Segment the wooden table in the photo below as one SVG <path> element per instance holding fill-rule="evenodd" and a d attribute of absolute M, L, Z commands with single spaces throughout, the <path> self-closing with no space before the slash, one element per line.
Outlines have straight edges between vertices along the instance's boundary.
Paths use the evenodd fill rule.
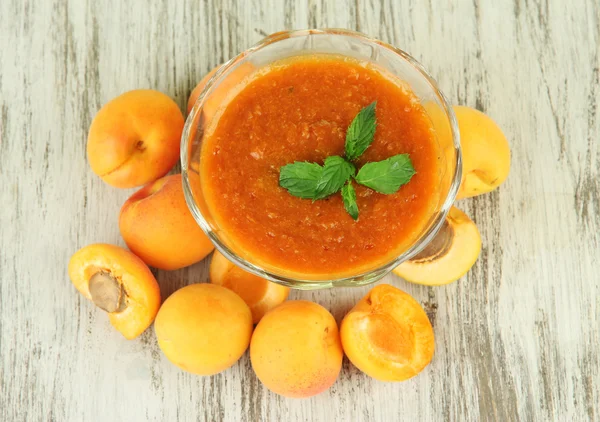
<path fill-rule="evenodd" d="M 0 9 L 0 421 L 134 421 L 241 420 L 245 421 L 542 420 L 573 421 L 600 420 L 600 163 L 600 5 L 597 0 L 566 1 L 554 0 L 403 2 L 387 0 L 219 1 L 1 0 Z M 345 361 L 339 380 L 328 392 L 308 400 L 289 400 L 268 392 L 253 374 L 248 356 L 221 375 L 204 378 L 185 373 L 170 364 L 158 349 L 153 329 L 128 342 L 109 326 L 106 315 L 76 293 L 67 276 L 67 260 L 78 248 L 97 241 L 123 245 L 117 225 L 118 209 L 133 190 L 114 190 L 92 173 L 85 158 L 87 128 L 99 107 L 115 96 L 132 88 L 153 88 L 169 94 L 184 108 L 190 90 L 206 72 L 271 33 L 283 28 L 342 27 L 362 31 L 411 52 L 432 73 L 452 103 L 474 106 L 495 118 L 511 142 L 513 164 L 509 180 L 495 193 L 457 203 L 479 225 L 484 245 L 479 261 L 466 277 L 448 287 L 432 288 L 409 284 L 392 275 L 385 279 L 414 296 L 427 309 L 436 333 L 436 354 L 431 365 L 417 378 L 395 385 L 371 380 Z M 313 300 L 331 310 L 338 320 L 369 288 L 294 292 L 291 297 Z M 208 260 L 180 271 L 156 273 L 165 297 L 185 284 L 207 280 Z"/>

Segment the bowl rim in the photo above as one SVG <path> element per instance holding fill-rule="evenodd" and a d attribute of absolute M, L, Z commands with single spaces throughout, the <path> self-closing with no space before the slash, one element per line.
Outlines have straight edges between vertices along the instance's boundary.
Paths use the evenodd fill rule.
<path fill-rule="evenodd" d="M 186 202 L 192 216 L 220 253 L 237 266 L 253 274 L 279 284 L 296 289 L 307 290 L 346 286 L 361 286 L 375 282 L 392 271 L 396 266 L 418 254 L 439 232 L 450 209 L 455 202 L 462 178 L 462 157 L 457 119 L 451 106 L 433 78 L 417 60 L 404 51 L 387 43 L 359 32 L 343 29 L 332 28 L 328 29 L 303 29 L 277 32 L 266 37 L 248 49 L 221 65 L 211 78 L 207 82 L 186 119 L 181 140 L 180 158 L 182 173 L 183 190 Z M 314 35 L 338 35 L 359 38 L 367 42 L 379 45 L 398 55 L 416 69 L 425 79 L 438 97 L 450 125 L 455 155 L 455 167 L 448 193 L 434 220 L 422 235 L 398 257 L 374 269 L 356 274 L 339 278 L 321 279 L 305 279 L 275 274 L 241 257 L 224 244 L 204 217 L 195 201 L 189 178 L 189 145 L 191 128 L 203 106 L 204 100 L 211 93 L 214 86 L 235 64 L 247 56 L 271 44 L 291 38 L 304 37 Z"/>

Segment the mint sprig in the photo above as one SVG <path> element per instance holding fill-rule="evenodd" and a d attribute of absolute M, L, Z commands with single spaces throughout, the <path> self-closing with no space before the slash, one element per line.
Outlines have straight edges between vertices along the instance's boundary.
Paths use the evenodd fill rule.
<path fill-rule="evenodd" d="M 345 152 L 346 157 L 334 156 L 327 157 L 322 166 L 317 163 L 307 162 L 295 162 L 281 167 L 279 181 L 280 186 L 288 190 L 290 194 L 299 198 L 316 200 L 323 199 L 340 191 L 346 211 L 354 220 L 358 219 L 359 211 L 352 179 L 361 184 L 383 194 L 392 194 L 398 191 L 401 186 L 409 182 L 415 172 L 414 168 L 408 154 L 399 154 L 378 162 L 367 162 L 356 174 L 356 168 L 351 162 L 360 157 L 373 142 L 376 128 L 375 101 L 362 109 L 352 121 L 346 133 Z"/>
<path fill-rule="evenodd" d="M 383 194 L 392 194 L 398 191 L 401 186 L 409 181 L 415 173 L 414 168 L 408 154 L 398 154 L 382 161 L 366 163 L 360 170 L 355 178 L 356 182 Z"/>
<path fill-rule="evenodd" d="M 356 200 L 356 193 L 350 181 L 344 185 L 341 191 L 342 196 L 345 209 L 348 213 L 354 220 L 358 220 L 359 212 L 358 206 Z"/>
<path fill-rule="evenodd" d="M 376 117 L 375 115 L 376 101 L 374 101 L 359 112 L 353 120 L 348 128 L 346 135 L 345 150 L 346 158 L 351 161 L 353 161 L 360 157 L 371 144 L 373 141 L 376 128 Z"/>
<path fill-rule="evenodd" d="M 317 183 L 315 193 L 315 199 L 322 199 L 335 193 L 338 192 L 347 181 L 356 174 L 356 169 L 354 165 L 343 158 L 338 156 L 330 156 L 325 159 L 321 176 Z"/>
<path fill-rule="evenodd" d="M 306 199 L 317 199 L 316 194 L 317 184 L 320 179 L 323 172 L 323 167 L 316 163 L 306 162 L 295 162 L 281 167 L 279 181 L 280 186 L 288 190 L 291 195 Z"/>

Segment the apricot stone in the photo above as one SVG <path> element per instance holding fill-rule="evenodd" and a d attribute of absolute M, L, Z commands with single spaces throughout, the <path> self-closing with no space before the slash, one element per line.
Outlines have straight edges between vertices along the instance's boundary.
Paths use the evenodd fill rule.
<path fill-rule="evenodd" d="M 460 278 L 470 270 L 476 261 L 481 251 L 481 237 L 475 224 L 464 212 L 453 206 L 448 214 L 440 231 L 430 244 L 425 247 L 422 251 L 410 260 L 404 262 L 393 270 L 395 274 L 412 283 L 428 285 L 440 285 L 452 283 Z"/>
<path fill-rule="evenodd" d="M 266 313 L 286 300 L 289 294 L 290 288 L 269 281 L 263 278 L 254 275 L 236 266 L 218 251 L 213 252 L 210 268 L 210 279 L 211 283 L 224 286 L 239 295 L 246 303 L 250 308 L 253 318 L 253 323 L 257 324 Z"/>
<path fill-rule="evenodd" d="M 434 352 L 434 333 L 430 322 L 423 308 L 408 294 L 390 285 L 384 284 L 375 287 L 346 315 L 341 324 L 341 339 L 344 350 L 350 361 L 360 370 L 373 378 L 383 381 L 404 381 L 418 374 L 430 363 Z"/>
<path fill-rule="evenodd" d="M 213 245 L 198 225 L 192 216 L 187 206 L 183 192 L 181 174 L 164 177 L 145 186 L 134 194 L 126 201 L 121 210 L 119 220 L 119 226 L 122 236 L 128 247 L 148 265 L 165 270 L 172 270 L 188 266 L 200 261 L 214 249 Z"/>
<path fill-rule="evenodd" d="M 266 314 L 257 325 L 251 342 L 250 353 L 253 369 L 262 383 L 272 391 L 283 396 L 301 398 L 313 396 L 326 390 L 335 382 L 341 369 L 343 354 L 336 321 L 328 311 L 318 304 L 306 301 L 287 301 Z"/>
<path fill-rule="evenodd" d="M 106 244 L 91 244 L 79 250 L 71 257 L 68 268 L 68 272 L 72 282 L 82 295 L 108 313 L 111 324 L 127 339 L 132 339 L 138 336 L 152 324 L 159 308 L 161 299 L 158 283 L 144 262 L 132 253 L 117 246 Z"/>
<path fill-rule="evenodd" d="M 136 187 L 155 180 L 168 172 L 179 159 L 179 148 L 184 122 L 183 116 L 176 103 L 166 95 L 152 90 L 133 90 L 120 95 L 103 106 L 92 121 L 87 142 L 87 157 L 93 171 L 110 185 L 121 188 Z"/>
<path fill-rule="evenodd" d="M 240 297 L 226 288 L 211 284 L 201 283 L 189 285 L 178 290 L 165 301 L 156 317 L 155 330 L 159 346 L 169 360 L 183 370 L 200 375 L 213 375 L 231 367 L 243 354 L 249 345 L 253 327 L 251 313 L 248 307 Z"/>
<path fill-rule="evenodd" d="M 510 150 L 507 139 L 494 121 L 486 115 L 478 110 L 462 106 L 453 107 L 458 122 L 463 161 L 463 176 L 457 199 L 475 196 L 492 191 L 505 181 L 508 176 L 510 168 Z"/>

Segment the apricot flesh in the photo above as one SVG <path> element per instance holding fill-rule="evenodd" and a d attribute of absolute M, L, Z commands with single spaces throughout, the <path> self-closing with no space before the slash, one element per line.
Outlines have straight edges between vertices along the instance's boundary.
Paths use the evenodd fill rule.
<path fill-rule="evenodd" d="M 159 346 L 165 355 L 173 364 L 186 371 L 200 375 L 213 375 L 231 367 L 243 354 L 249 345 L 253 327 L 250 309 L 238 295 L 223 287 L 206 283 L 188 285 L 178 290 L 165 301 L 156 317 L 155 330 Z"/>
<path fill-rule="evenodd" d="M 142 259 L 147 265 L 166 270 L 173 270 L 191 265 L 203 259 L 213 250 L 214 246 L 195 221 L 187 206 L 183 192 L 181 174 L 164 177 L 145 186 L 130 197 L 122 207 L 119 218 L 119 226 L 122 236 L 130 250 Z"/>
<path fill-rule="evenodd" d="M 340 333 L 344 352 L 352 363 L 363 372 L 376 379 L 383 381 L 404 381 L 418 374 L 430 363 L 434 352 L 434 333 L 430 322 L 423 308 L 408 294 L 390 285 L 384 284 L 375 287 L 345 316 L 341 324 Z"/>
<path fill-rule="evenodd" d="M 254 324 L 258 323 L 263 316 L 269 311 L 285 301 L 289 294 L 290 288 L 269 281 L 263 278 L 254 275 L 236 266 L 218 251 L 213 252 L 210 268 L 210 279 L 211 283 L 223 286 L 231 290 L 240 296 L 251 309 Z"/>
<path fill-rule="evenodd" d="M 481 237 L 476 225 L 467 215 L 456 207 L 452 207 L 449 212 L 440 231 L 430 244 L 413 258 L 401 264 L 393 270 L 395 274 L 412 283 L 428 285 L 442 285 L 451 283 L 459 279 L 469 271 L 476 261 L 481 251 Z"/>
<path fill-rule="evenodd" d="M 453 108 L 458 122 L 463 161 L 463 175 L 457 199 L 475 196 L 492 191 L 505 181 L 509 174 L 511 157 L 508 141 L 499 127 L 490 117 L 475 109 L 463 106 L 454 106 Z"/>
<path fill-rule="evenodd" d="M 94 118 L 89 131 L 87 143 L 87 157 L 92 170 L 107 183 L 115 187 L 126 188 L 136 187 L 155 180 L 164 175 L 172 168 L 179 158 L 179 148 L 184 122 L 184 118 L 177 104 L 165 94 L 152 90 L 133 90 L 120 95 L 103 106 Z"/>
<path fill-rule="evenodd" d="M 157 281 L 144 262 L 132 253 L 117 246 L 106 244 L 91 244 L 77 251 L 70 259 L 68 270 L 72 282 L 82 295 L 93 302 L 108 313 L 111 324 L 127 339 L 132 339 L 138 336 L 152 324 L 160 306 L 160 291 Z"/>
<path fill-rule="evenodd" d="M 250 346 L 250 355 L 253 368 L 260 381 L 270 390 L 282 396 L 300 398 L 313 396 L 327 390 L 336 380 L 341 369 L 343 354 L 336 321 L 326 309 L 316 303 L 305 301 L 287 301 L 266 314 L 257 325 Z"/>

